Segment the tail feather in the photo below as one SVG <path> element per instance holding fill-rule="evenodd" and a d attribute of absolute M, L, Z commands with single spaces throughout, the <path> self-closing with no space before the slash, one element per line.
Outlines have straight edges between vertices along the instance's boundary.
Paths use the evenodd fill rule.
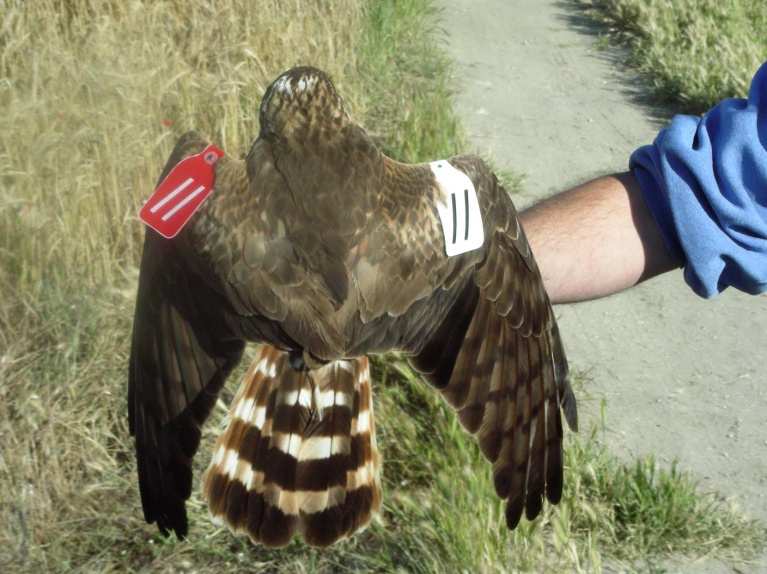
<path fill-rule="evenodd" d="M 297 372 L 288 365 L 286 353 L 264 346 L 232 404 L 229 425 L 217 443 L 213 460 L 205 474 L 203 490 L 213 517 L 224 522 L 235 532 L 244 532 L 254 541 L 270 546 L 284 546 L 295 534 L 302 534 L 308 544 L 326 546 L 364 527 L 379 509 L 381 500 L 379 473 L 380 461 L 376 445 L 368 358 L 338 361 L 309 372 Z"/>

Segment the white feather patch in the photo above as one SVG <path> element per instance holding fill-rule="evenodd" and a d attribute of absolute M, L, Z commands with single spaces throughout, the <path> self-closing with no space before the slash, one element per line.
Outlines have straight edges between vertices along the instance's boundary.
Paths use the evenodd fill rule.
<path fill-rule="evenodd" d="M 347 490 L 354 490 L 371 482 L 371 476 L 369 466 L 366 464 L 353 471 L 347 471 Z"/>
<path fill-rule="evenodd" d="M 291 391 L 284 393 L 281 398 L 281 403 L 288 405 L 295 405 L 296 403 L 307 408 L 311 408 L 311 399 L 312 393 L 310 387 L 304 387 L 299 390 Z"/>
<path fill-rule="evenodd" d="M 223 461 L 227 450 L 222 444 L 217 450 L 214 456 L 212 463 L 215 466 L 220 466 Z"/>
<path fill-rule="evenodd" d="M 236 477 L 237 465 L 239 457 L 239 453 L 232 449 L 228 449 L 226 455 L 225 460 L 223 466 L 223 472 L 229 476 L 229 478 L 233 479 Z"/>
<path fill-rule="evenodd" d="M 237 475 L 236 478 L 238 480 L 244 485 L 247 491 L 251 490 L 254 472 L 251 464 L 246 464 Z"/>
<path fill-rule="evenodd" d="M 261 406 L 256 408 L 253 416 L 251 422 L 254 426 L 260 430 L 262 430 L 264 425 L 265 419 L 266 407 Z"/>
<path fill-rule="evenodd" d="M 314 437 L 304 440 L 300 449 L 298 459 L 300 461 L 323 459 L 328 458 L 336 454 L 345 454 L 350 452 L 351 448 L 351 441 L 349 436 L 329 436 L 327 437 Z"/>
<path fill-rule="evenodd" d="M 334 406 L 348 406 L 351 402 L 350 395 L 343 392 L 337 392 L 331 389 L 320 393 L 317 400 L 319 408 L 328 408 Z"/>
<path fill-rule="evenodd" d="M 354 369 L 352 363 L 349 361 L 337 361 L 337 363 L 338 367 L 348 372 L 353 373 Z"/>
<path fill-rule="evenodd" d="M 290 80 L 287 76 L 280 77 L 275 83 L 275 87 L 276 91 L 290 95 L 292 94 L 292 88 Z"/>
<path fill-rule="evenodd" d="M 317 82 L 317 77 L 313 76 L 306 76 L 299 79 L 296 84 L 296 90 L 299 92 L 305 91 L 305 90 L 314 88 Z"/>
<path fill-rule="evenodd" d="M 264 357 L 256 364 L 255 370 L 264 375 L 273 378 L 276 376 L 276 365 L 270 361 L 268 357 Z"/>
<path fill-rule="evenodd" d="M 270 490 L 266 493 L 265 497 L 269 503 L 278 506 L 285 514 L 298 515 L 299 513 L 306 514 L 316 513 L 337 505 L 344 501 L 346 496 L 346 488 L 342 486 L 335 486 L 323 491 L 290 491 L 278 489 Z"/>
<path fill-rule="evenodd" d="M 234 417 L 246 422 L 250 422 L 250 421 L 255 403 L 254 399 L 248 398 L 249 399 L 240 400 L 238 403 L 234 413 Z"/>
<path fill-rule="evenodd" d="M 308 387 L 304 387 L 299 391 L 298 398 L 298 404 L 306 408 L 311 408 L 312 404 L 312 390 Z"/>
<path fill-rule="evenodd" d="M 369 411 L 361 411 L 358 415 L 357 419 L 356 432 L 355 434 L 362 434 L 370 430 L 370 415 Z"/>
<path fill-rule="evenodd" d="M 275 432 L 272 436 L 270 445 L 285 453 L 290 454 L 296 458 L 296 455 L 288 451 L 291 447 L 291 437 L 294 436 L 290 433 Z M 293 441 L 294 443 L 297 441 Z"/>

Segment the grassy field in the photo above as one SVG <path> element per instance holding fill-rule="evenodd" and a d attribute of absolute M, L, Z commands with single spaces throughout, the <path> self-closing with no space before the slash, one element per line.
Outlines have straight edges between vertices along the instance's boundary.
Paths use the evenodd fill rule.
<path fill-rule="evenodd" d="M 196 490 L 190 503 L 191 537 L 187 543 L 163 538 L 142 519 L 125 404 L 128 343 L 143 230 L 135 215 L 179 134 L 195 126 L 232 153 L 245 151 L 256 133 L 258 102 L 269 81 L 290 65 L 309 62 L 330 72 L 354 113 L 392 155 L 410 161 L 445 157 L 464 147 L 446 88 L 447 61 L 436 47 L 436 17 L 428 0 L 385 0 L 263 1 L 255 11 L 246 0 L 137 2 L 123 4 L 109 0 L 4 2 L 0 30 L 0 245 L 0 481 L 0 572 L 248 571 L 279 572 L 395 571 L 419 572 L 598 571 L 603 563 L 651 564 L 656 555 L 672 552 L 745 557 L 764 541 L 764 532 L 716 497 L 698 494 L 691 478 L 642 460 L 626 467 L 607 454 L 596 430 L 568 438 L 565 498 L 560 507 L 508 534 L 492 485 L 488 466 L 444 403 L 395 356 L 375 362 L 376 405 L 385 476 L 385 508 L 381 519 L 359 536 L 322 553 L 295 543 L 283 552 L 266 551 L 211 525 Z M 226 412 L 224 399 L 206 428 L 196 474 L 199 480 Z"/>
<path fill-rule="evenodd" d="M 767 4 L 762 0 L 575 0 L 578 5 L 592 8 L 594 17 L 608 25 L 613 38 L 629 45 L 631 54 L 630 62 L 641 70 L 645 79 L 660 99 L 672 102 L 674 109 L 700 114 L 725 97 L 744 97 L 754 73 L 767 58 Z"/>

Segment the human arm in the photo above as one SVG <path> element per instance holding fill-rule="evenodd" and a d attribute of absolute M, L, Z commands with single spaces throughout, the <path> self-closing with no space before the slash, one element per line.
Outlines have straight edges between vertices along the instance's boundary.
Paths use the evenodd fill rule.
<path fill-rule="evenodd" d="M 651 145 L 639 148 L 630 159 L 631 174 L 595 180 L 547 201 L 522 214 L 522 220 L 554 303 L 589 299 L 613 293 L 682 263 L 686 281 L 697 294 L 708 298 L 731 286 L 752 294 L 767 291 L 767 63 L 754 75 L 748 99 L 726 99 L 701 117 L 677 115 Z"/>
<path fill-rule="evenodd" d="M 638 184 L 631 173 L 622 173 L 593 180 L 544 201 L 521 213 L 520 218 L 543 277 L 550 298 L 553 304 L 581 301 L 602 297 L 625 289 L 653 276 L 680 266 L 683 262 L 666 249 L 659 229 L 643 200 Z"/>

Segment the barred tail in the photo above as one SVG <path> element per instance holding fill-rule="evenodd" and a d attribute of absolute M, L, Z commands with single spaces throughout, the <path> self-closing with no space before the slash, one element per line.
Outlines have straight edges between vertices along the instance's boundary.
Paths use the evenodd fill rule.
<path fill-rule="evenodd" d="M 203 491 L 213 517 L 226 523 L 233 532 L 245 532 L 253 541 L 270 546 L 285 546 L 295 534 L 302 534 L 308 544 L 325 547 L 365 526 L 380 508 L 381 498 L 379 474 L 380 458 L 376 446 L 369 364 L 367 358 L 337 361 L 308 372 L 299 372 L 289 367 L 287 354 L 264 345 L 232 403 L 229 424 L 217 443 L 213 459 L 203 478 Z"/>

